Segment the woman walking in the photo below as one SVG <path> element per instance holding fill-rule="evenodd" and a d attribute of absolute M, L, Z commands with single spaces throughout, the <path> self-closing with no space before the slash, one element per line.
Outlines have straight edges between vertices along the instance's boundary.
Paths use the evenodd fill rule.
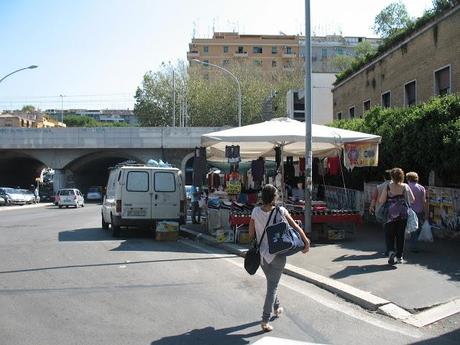
<path fill-rule="evenodd" d="M 391 177 L 391 181 L 385 189 L 383 190 L 379 200 L 382 205 L 388 200 L 389 204 L 388 209 L 388 216 L 386 224 L 387 248 L 389 255 L 388 263 L 391 265 L 395 265 L 395 257 L 397 263 L 403 263 L 403 256 L 405 237 L 405 231 L 407 220 L 407 214 L 408 208 L 414 201 L 414 196 L 411 190 L 407 184 L 403 183 L 404 179 L 404 173 L 402 169 L 398 168 L 393 168 L 390 173 Z M 395 248 L 395 240 L 396 242 L 396 251 Z"/>
<path fill-rule="evenodd" d="M 274 329 L 269 323 L 272 310 L 275 317 L 279 317 L 283 313 L 283 308 L 281 307 L 277 292 L 278 284 L 283 270 L 286 263 L 286 256 L 270 254 L 268 246 L 267 236 L 263 236 L 263 239 L 260 245 L 261 266 L 266 278 L 267 286 L 265 301 L 263 308 L 261 327 L 264 332 L 269 332 Z M 259 242 L 265 230 L 265 227 L 274 221 L 273 217 L 277 196 L 277 190 L 273 185 L 267 184 L 262 190 L 262 206 L 253 209 L 249 226 L 249 235 L 251 239 L 255 236 Z M 310 246 L 310 242 L 301 228 L 292 218 L 288 211 L 283 207 L 279 207 L 280 214 L 301 236 L 305 245 L 302 251 L 304 253 L 308 252 Z"/>

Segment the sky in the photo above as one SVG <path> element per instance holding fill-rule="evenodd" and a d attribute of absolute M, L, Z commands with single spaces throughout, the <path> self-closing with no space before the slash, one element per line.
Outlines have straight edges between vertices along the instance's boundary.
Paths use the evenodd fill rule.
<path fill-rule="evenodd" d="M 36 64 L 38 68 L 15 73 L 0 83 L 0 110 L 20 109 L 24 105 L 33 105 L 41 110 L 81 108 L 90 109 L 133 109 L 135 92 L 146 72 L 158 70 L 162 62 L 175 64 L 179 60 L 185 60 L 192 37 L 201 38 L 211 37 L 214 31 L 236 31 L 242 34 L 305 34 L 305 0 L 79 0 L 0 0 L 0 79 L 12 71 Z M 372 28 L 375 16 L 386 6 L 396 0 L 311 0 L 311 34 L 321 35 L 339 33 L 348 36 L 360 36 L 375 37 Z M 411 17 L 420 17 L 426 9 L 431 8 L 432 0 L 403 0 Z"/>

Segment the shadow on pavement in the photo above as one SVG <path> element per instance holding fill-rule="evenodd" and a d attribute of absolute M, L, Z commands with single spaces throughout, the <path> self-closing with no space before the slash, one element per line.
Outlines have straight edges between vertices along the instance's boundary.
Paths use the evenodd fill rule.
<path fill-rule="evenodd" d="M 398 267 L 387 265 L 365 265 L 361 266 L 348 266 L 342 270 L 337 272 L 334 274 L 330 276 L 330 278 L 337 279 L 343 278 L 354 275 L 367 274 L 376 272 L 396 270 L 397 268 Z"/>
<path fill-rule="evenodd" d="M 404 257 L 408 264 L 413 264 L 422 266 L 430 270 L 434 270 L 441 274 L 449 276 L 449 280 L 458 282 L 460 279 L 460 265 L 457 264 L 460 262 L 460 252 L 458 249 L 460 246 L 460 241 L 456 240 L 449 240 L 435 239 L 434 243 L 428 243 L 418 242 L 419 250 L 417 253 L 412 252 L 407 240 L 404 253 Z M 350 260 L 355 260 L 376 259 L 383 256 L 380 255 L 385 249 L 383 230 L 379 224 L 374 224 L 370 223 L 364 225 L 359 229 L 356 236 L 353 240 L 346 240 L 335 244 L 344 249 L 356 250 L 366 252 L 370 252 L 370 254 L 341 256 L 333 260 L 335 262 Z"/>
<path fill-rule="evenodd" d="M 412 343 L 410 344 L 415 345 L 456 345 L 460 344 L 460 329 L 458 329 L 451 332 L 432 338 Z"/>
<path fill-rule="evenodd" d="M 200 329 L 195 329 L 180 335 L 165 337 L 152 342 L 151 345 L 196 345 L 200 344 L 207 345 L 205 344 L 234 345 L 241 345 L 248 344 L 251 342 L 245 338 L 253 337 L 264 333 L 261 331 L 244 334 L 230 334 L 240 330 L 258 325 L 260 322 L 253 322 L 251 323 L 244 324 L 237 326 L 219 329 L 210 326 Z"/>

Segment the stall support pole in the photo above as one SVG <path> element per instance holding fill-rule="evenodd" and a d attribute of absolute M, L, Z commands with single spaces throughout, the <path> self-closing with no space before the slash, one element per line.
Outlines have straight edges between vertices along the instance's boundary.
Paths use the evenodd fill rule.
<path fill-rule="evenodd" d="M 305 199 L 304 222 L 304 228 L 305 232 L 311 232 L 312 228 L 311 226 L 312 222 L 311 218 L 312 212 L 311 213 L 312 197 L 312 114 L 311 91 L 311 34 L 310 11 L 310 0 L 305 0 L 305 77 L 305 81 L 304 86 L 305 94 L 304 98 L 305 102 L 305 123 L 306 127 L 305 150 Z"/>
<path fill-rule="evenodd" d="M 285 204 L 284 195 L 285 197 L 285 183 L 284 178 L 285 180 L 284 169 L 284 155 L 283 148 L 284 144 L 281 144 L 280 147 L 280 151 L 281 169 L 281 199 L 283 207 Z"/>

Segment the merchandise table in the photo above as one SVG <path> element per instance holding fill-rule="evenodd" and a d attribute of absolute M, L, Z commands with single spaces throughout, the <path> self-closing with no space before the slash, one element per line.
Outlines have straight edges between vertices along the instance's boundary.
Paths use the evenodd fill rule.
<path fill-rule="evenodd" d="M 334 213 L 330 214 L 320 214 L 312 215 L 312 223 L 316 224 L 327 223 L 352 223 L 356 225 L 361 225 L 363 222 L 362 216 L 358 213 Z M 237 227 L 249 224 L 250 216 L 246 215 L 236 215 L 230 214 L 230 225 L 233 227 Z M 293 214 L 292 217 L 294 220 L 303 222 L 304 218 L 303 214 Z"/>

